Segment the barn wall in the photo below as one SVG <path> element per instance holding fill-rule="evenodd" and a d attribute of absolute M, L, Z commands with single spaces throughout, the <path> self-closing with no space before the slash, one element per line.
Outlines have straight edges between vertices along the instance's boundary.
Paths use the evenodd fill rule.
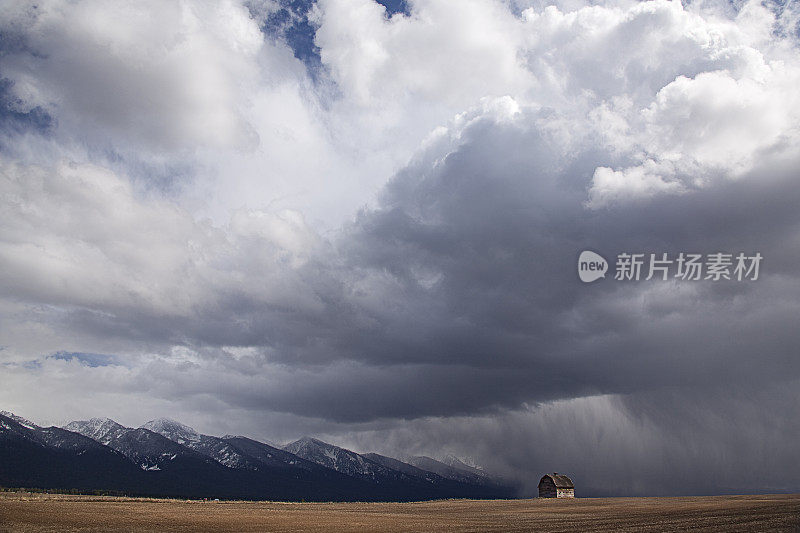
<path fill-rule="evenodd" d="M 557 496 L 555 497 L 562 498 L 574 498 L 574 489 L 563 488 L 559 488 L 558 490 L 557 488 Z"/>

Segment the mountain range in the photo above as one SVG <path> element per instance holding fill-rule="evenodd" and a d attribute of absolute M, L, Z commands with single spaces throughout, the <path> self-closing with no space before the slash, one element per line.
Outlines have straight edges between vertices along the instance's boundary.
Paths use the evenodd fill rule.
<path fill-rule="evenodd" d="M 59 490 L 100 491 L 146 496 L 294 501 L 411 501 L 450 498 L 512 498 L 517 492 L 514 486 L 449 456 L 444 463 L 428 457 L 410 456 L 401 460 L 373 453 L 360 454 L 308 436 L 281 447 L 240 436 L 219 437 L 201 434 L 190 427 L 166 418 L 150 421 L 138 428 L 129 428 L 105 417 L 72 422 L 62 427 L 42 427 L 4 410 L 0 415 L 0 487 L 21 487 Z"/>

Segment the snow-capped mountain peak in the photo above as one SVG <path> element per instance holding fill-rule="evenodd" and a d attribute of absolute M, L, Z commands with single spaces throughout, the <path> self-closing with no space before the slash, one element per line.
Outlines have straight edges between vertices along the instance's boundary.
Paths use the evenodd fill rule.
<path fill-rule="evenodd" d="M 373 477 L 377 474 L 384 474 L 386 468 L 365 458 L 358 454 L 349 450 L 332 445 L 311 437 L 305 437 L 286 445 L 283 449 L 300 457 L 326 467 L 348 475 L 352 475 Z"/>
<path fill-rule="evenodd" d="M 479 465 L 471 458 L 462 458 L 458 457 L 453 454 L 446 454 L 442 460 L 442 462 L 452 467 L 471 472 L 478 475 L 486 475 L 483 468 Z"/>
<path fill-rule="evenodd" d="M 4 416 L 13 420 L 24 427 L 28 429 L 33 429 L 38 427 L 37 425 L 26 419 L 20 416 L 14 414 L 10 412 L 4 410 L 0 411 L 0 415 Z"/>
<path fill-rule="evenodd" d="M 177 443 L 209 457 L 223 465 L 232 468 L 258 469 L 258 465 L 254 463 L 231 447 L 229 443 L 220 438 L 201 434 L 192 428 L 167 418 L 161 418 L 145 423 L 141 428 L 158 433 Z"/>
<path fill-rule="evenodd" d="M 253 440 L 243 435 L 226 434 L 220 438 L 227 441 L 230 440 L 235 440 L 242 439 Z M 257 442 L 265 444 L 273 448 L 279 449 L 283 449 L 283 446 L 278 444 L 273 441 L 266 439 L 262 439 Z"/>
<path fill-rule="evenodd" d="M 90 418 L 92 419 L 81 421 L 72 421 L 63 428 L 67 430 L 78 433 L 97 441 L 105 445 L 117 438 L 129 429 L 108 418 Z"/>
<path fill-rule="evenodd" d="M 185 444 L 193 442 L 198 442 L 200 439 L 200 434 L 192 428 L 174 420 L 167 418 L 159 418 L 148 422 L 140 427 L 162 435 L 180 444 Z"/>
<path fill-rule="evenodd" d="M 115 450 L 123 455 L 143 470 L 148 471 L 159 471 L 166 467 L 177 458 L 198 458 L 202 457 L 174 440 L 154 431 L 144 428 L 127 428 L 107 418 L 93 418 L 89 420 L 72 422 L 63 428 L 81 434 Z M 164 430 L 170 429 L 176 432 L 175 425 L 187 428 L 173 421 L 164 420 L 148 422 Z M 177 432 L 183 435 L 188 432 L 185 428 Z"/>
<path fill-rule="evenodd" d="M 299 455 L 299 452 L 329 449 L 330 448 L 334 448 L 334 446 L 314 438 L 306 436 L 304 436 L 299 439 L 283 446 L 283 450 Z"/>
<path fill-rule="evenodd" d="M 467 483 L 481 484 L 490 483 L 491 481 L 490 477 L 483 471 L 467 465 L 460 460 L 454 457 L 450 457 L 451 464 L 436 460 L 426 456 L 406 456 L 403 460 L 415 466 L 449 479 Z"/>

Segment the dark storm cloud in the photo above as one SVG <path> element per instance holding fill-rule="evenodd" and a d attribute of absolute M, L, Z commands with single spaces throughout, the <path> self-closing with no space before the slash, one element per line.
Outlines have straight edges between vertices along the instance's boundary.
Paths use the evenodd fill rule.
<path fill-rule="evenodd" d="M 575 397 L 590 392 L 625 392 L 662 386 L 795 378 L 799 369 L 794 357 L 798 334 L 791 325 L 797 289 L 794 266 L 800 258 L 796 244 L 798 190 L 791 167 L 766 167 L 738 182 L 721 181 L 706 189 L 617 208 L 590 210 L 584 206 L 588 170 L 610 163 L 583 152 L 554 158 L 558 150 L 533 129 L 484 124 L 474 127 L 460 147 L 434 169 L 414 168 L 409 174 L 426 176 L 413 185 L 402 173 L 389 187 L 383 208 L 361 216 L 351 237 L 349 257 L 355 269 L 386 272 L 394 282 L 380 297 L 388 308 L 402 309 L 402 321 L 384 316 L 384 332 L 402 331 L 406 346 L 400 351 L 358 350 L 365 360 L 399 363 L 423 360 L 455 365 L 516 369 L 513 378 L 487 384 L 463 383 L 473 397 L 485 395 L 488 403 L 502 390 L 505 403 Z M 754 282 L 616 282 L 608 279 L 587 287 L 576 278 L 576 256 L 582 249 L 596 249 L 612 260 L 618 252 L 760 252 L 766 257 L 761 280 Z M 420 285 L 417 271 L 440 277 L 429 289 Z"/>
<path fill-rule="evenodd" d="M 77 313 L 69 315 L 69 326 L 166 345 L 181 343 L 209 353 L 208 361 L 222 357 L 221 377 L 200 367 L 183 381 L 168 364 L 158 370 L 175 382 L 172 395 L 201 391 L 213 380 L 224 400 L 249 409 L 263 408 L 344 422 L 362 422 L 380 418 L 463 415 L 594 394 L 628 394 L 668 387 L 703 388 L 723 383 L 733 386 L 795 379 L 800 376 L 800 364 L 795 357 L 798 334 L 793 324 L 799 301 L 795 266 L 800 259 L 796 236 L 800 217 L 795 208 L 800 197 L 791 165 L 765 162 L 739 181 L 720 180 L 702 189 L 593 210 L 585 204 L 593 168 L 615 162 L 592 148 L 565 154 L 554 140 L 536 128 L 533 114 L 509 123 L 483 118 L 462 132 L 459 144 L 435 165 L 427 155 L 401 173 L 387 186 L 380 208 L 363 211 L 336 244 L 336 251 L 325 246 L 299 271 L 300 287 L 314 295 L 316 305 L 308 307 L 268 305 L 244 291 L 218 293 L 213 305 L 176 318 L 117 308 L 114 314 Z M 584 249 L 597 250 L 613 263 L 616 253 L 759 252 L 765 257 L 758 281 L 613 281 L 613 273 L 591 285 L 582 284 L 576 274 L 577 255 Z M 232 345 L 261 347 L 247 361 L 226 359 L 214 348 Z M 272 374 L 291 377 L 273 381 Z"/>

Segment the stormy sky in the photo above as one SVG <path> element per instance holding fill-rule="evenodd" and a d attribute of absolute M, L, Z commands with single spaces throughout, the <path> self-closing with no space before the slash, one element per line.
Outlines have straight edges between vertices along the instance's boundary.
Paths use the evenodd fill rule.
<path fill-rule="evenodd" d="M 166 415 L 210 434 L 239 434 L 281 442 L 307 434 L 360 451 L 459 456 L 533 486 L 545 471 L 569 472 L 579 495 L 641 495 L 800 490 L 800 91 L 800 9 L 793 2 L 510 0 L 347 0 L 226 2 L 4 1 L 0 10 L 0 407 L 46 425 L 103 415 L 132 426 Z M 763 255 L 758 280 L 613 280 L 614 260 L 619 253 L 679 253 Z M 591 284 L 580 282 L 576 262 L 581 250 L 594 250 L 610 260 L 610 275 Z"/>

